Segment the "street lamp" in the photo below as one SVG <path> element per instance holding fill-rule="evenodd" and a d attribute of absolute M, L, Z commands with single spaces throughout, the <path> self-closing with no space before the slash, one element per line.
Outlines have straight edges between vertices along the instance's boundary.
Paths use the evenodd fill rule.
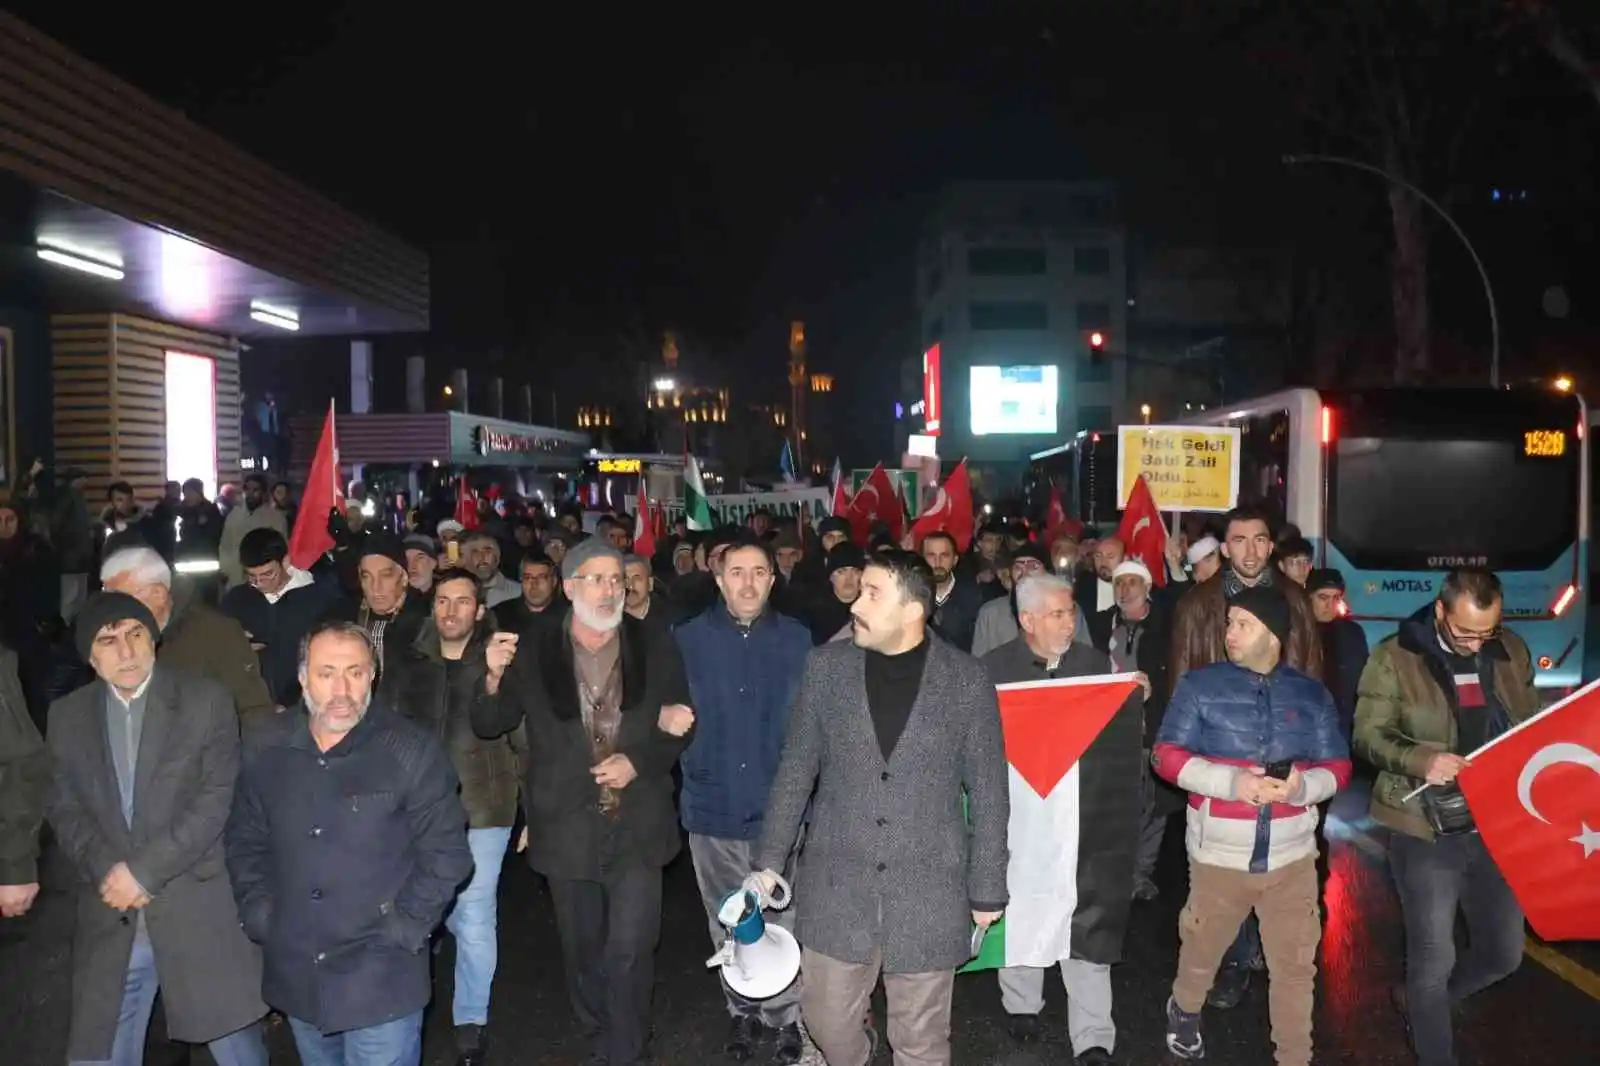
<path fill-rule="evenodd" d="M 1343 157 L 1319 154 L 1282 156 L 1282 163 L 1290 166 L 1312 163 L 1322 163 L 1348 167 L 1376 175 L 1409 191 L 1433 210 L 1453 231 L 1466 249 L 1478 272 L 1487 300 L 1491 333 L 1490 385 L 1498 390 L 1500 383 L 1499 348 L 1499 328 L 1497 307 L 1491 283 L 1485 267 L 1476 250 L 1460 226 L 1442 206 L 1410 182 L 1391 172 L 1375 165 Z"/>
<path fill-rule="evenodd" d="M 1562 375 L 1553 382 L 1554 386 L 1557 391 L 1565 393 L 1570 392 L 1573 388 L 1574 384 L 1573 380 L 1570 376 Z"/>
<path fill-rule="evenodd" d="M 1144 424 L 1149 425 L 1152 413 L 1152 407 L 1148 404 L 1142 404 L 1140 408 L 1140 412 L 1144 420 Z"/>

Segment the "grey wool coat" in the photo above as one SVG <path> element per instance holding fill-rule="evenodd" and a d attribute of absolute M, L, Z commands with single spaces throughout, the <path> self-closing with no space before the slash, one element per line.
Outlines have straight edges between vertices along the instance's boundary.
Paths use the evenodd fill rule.
<path fill-rule="evenodd" d="M 67 1058 L 96 1061 L 110 1058 L 136 926 L 134 912 L 118 913 L 100 900 L 99 886 L 112 867 L 124 861 L 152 900 L 143 910 L 159 976 L 170 1037 L 180 1041 L 205 1044 L 262 1018 L 260 954 L 242 931 L 224 860 L 223 833 L 231 808 L 240 755 L 239 723 L 232 696 L 221 683 L 157 665 L 150 681 L 136 764 L 132 828 L 124 818 L 106 729 L 106 685 L 98 680 L 56 701 L 51 707 L 47 740 L 55 767 L 45 813 L 77 873 L 77 918 L 72 950 L 72 1015 Z"/>
<path fill-rule="evenodd" d="M 795 842 L 808 802 L 814 802 L 794 886 L 797 938 L 806 948 L 845 962 L 864 963 L 881 950 L 886 973 L 948 971 L 969 961 L 973 904 L 1003 905 L 1007 898 L 1008 776 L 996 692 L 981 664 L 931 633 L 924 675 L 903 734 L 885 763 L 871 720 L 865 688 L 865 652 L 851 643 L 833 642 L 813 649 L 791 715 L 782 759 L 770 793 L 758 858 L 759 867 L 780 871 Z"/>

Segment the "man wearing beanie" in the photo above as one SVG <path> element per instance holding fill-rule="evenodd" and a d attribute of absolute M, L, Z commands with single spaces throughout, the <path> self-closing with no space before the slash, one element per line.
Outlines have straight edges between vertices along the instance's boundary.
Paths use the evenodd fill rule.
<path fill-rule="evenodd" d="M 1350 781 L 1350 753 L 1332 697 L 1322 684 L 1284 662 L 1284 647 L 1291 638 L 1291 607 L 1280 590 L 1258 585 L 1238 589 L 1229 601 L 1225 642 L 1229 660 L 1192 669 L 1180 679 L 1169 702 L 1152 756 L 1156 772 L 1188 793 L 1187 842 L 1190 861 L 1190 893 L 1179 921 L 1181 945 L 1177 974 L 1167 1008 L 1167 1046 L 1180 1059 L 1204 1057 L 1199 1016 L 1218 969 L 1246 916 L 1259 915 L 1270 979 L 1269 1009 L 1277 1066 L 1310 1066 L 1316 949 L 1321 932 L 1316 871 L 1318 806 Z"/>
<path fill-rule="evenodd" d="M 77 876 L 78 916 L 72 946 L 72 1013 L 67 1052 L 68 1063 L 139 1062 L 154 1001 L 160 994 L 173 1040 L 207 1044 L 218 1066 L 267 1066 L 267 1054 L 258 1022 L 263 1015 L 260 954 L 244 935 L 224 862 L 223 831 L 229 817 L 240 760 L 239 726 L 231 695 L 221 683 L 156 665 L 157 621 L 139 600 L 119 592 L 100 592 L 87 601 L 75 618 L 77 650 L 99 678 L 51 706 L 48 743 L 54 766 L 46 814 Z"/>
<path fill-rule="evenodd" d="M 672 770 L 689 739 L 694 722 L 682 660 L 669 632 L 651 629 L 625 611 L 624 557 L 611 545 L 597 536 L 572 545 L 560 563 L 568 609 L 560 623 L 525 630 L 503 679 L 486 685 L 486 699 L 473 702 L 470 713 L 474 732 L 490 740 L 525 727 L 527 753 L 522 792 L 528 827 L 527 860 L 549 885 L 573 1013 L 595 1059 L 611 1066 L 637 1066 L 646 1059 L 656 950 L 661 928 L 662 868 L 679 852 L 681 841 L 673 799 Z"/>
<path fill-rule="evenodd" d="M 342 621 L 354 622 L 366 630 L 374 648 L 379 679 L 388 661 L 387 652 L 391 647 L 402 653 L 418 636 L 431 614 L 430 597 L 413 589 L 410 585 L 405 547 L 395 535 L 384 531 L 375 531 L 364 535 L 358 548 L 357 571 L 361 590 L 360 597 L 345 597 L 328 617 Z"/>

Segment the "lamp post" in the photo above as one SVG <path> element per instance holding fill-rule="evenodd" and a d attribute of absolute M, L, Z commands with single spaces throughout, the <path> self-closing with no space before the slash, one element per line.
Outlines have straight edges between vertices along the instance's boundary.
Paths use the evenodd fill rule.
<path fill-rule="evenodd" d="M 1347 167 L 1373 174 L 1405 189 L 1431 208 L 1453 231 L 1466 249 L 1477 270 L 1485 292 L 1490 320 L 1491 341 L 1490 384 L 1492 388 L 1500 388 L 1499 325 L 1497 307 L 1491 283 L 1485 267 L 1475 248 L 1461 227 L 1443 207 L 1412 183 L 1389 171 L 1375 165 L 1344 157 L 1320 154 L 1303 155 L 1284 155 L 1282 163 L 1291 166 L 1313 163 L 1320 163 Z"/>

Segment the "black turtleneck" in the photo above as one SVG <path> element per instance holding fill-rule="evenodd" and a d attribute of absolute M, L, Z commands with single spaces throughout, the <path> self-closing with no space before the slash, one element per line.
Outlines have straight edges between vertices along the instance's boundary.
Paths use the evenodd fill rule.
<path fill-rule="evenodd" d="M 883 757 L 888 761 L 909 719 L 913 704 L 919 691 L 926 662 L 929 643 L 925 636 L 915 647 L 899 654 L 889 655 L 870 650 L 866 651 L 865 670 L 865 685 L 870 714 Z"/>

